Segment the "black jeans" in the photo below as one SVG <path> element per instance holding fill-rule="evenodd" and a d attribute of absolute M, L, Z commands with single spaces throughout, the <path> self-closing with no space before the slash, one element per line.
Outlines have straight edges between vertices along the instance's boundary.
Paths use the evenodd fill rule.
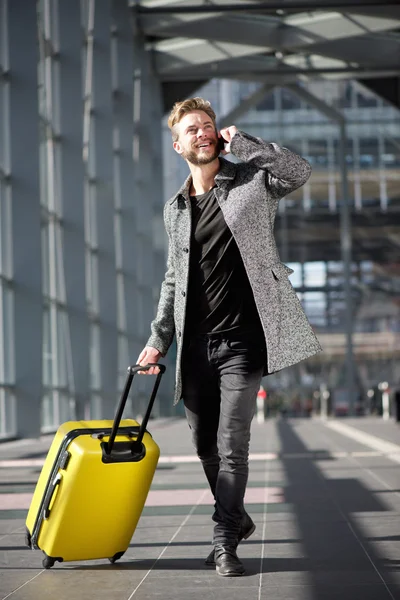
<path fill-rule="evenodd" d="M 243 501 L 248 477 L 248 460 L 251 422 L 254 415 L 256 399 L 266 361 L 266 346 L 262 334 L 256 333 L 198 335 L 193 338 L 185 349 L 182 364 L 183 397 L 187 419 L 192 432 L 194 445 L 203 467 L 215 500 L 215 511 L 213 517 L 215 523 L 213 544 L 236 544 L 244 511 Z"/>

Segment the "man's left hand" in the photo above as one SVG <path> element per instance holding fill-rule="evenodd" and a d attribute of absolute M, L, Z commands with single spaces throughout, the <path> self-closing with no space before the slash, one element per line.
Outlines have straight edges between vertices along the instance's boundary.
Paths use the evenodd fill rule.
<path fill-rule="evenodd" d="M 237 132 L 238 131 L 237 127 L 232 125 L 232 126 L 227 127 L 222 129 L 220 132 L 221 138 L 222 136 L 226 143 L 227 142 L 224 149 L 223 154 L 228 154 L 230 151 L 230 143 L 232 139 Z"/>

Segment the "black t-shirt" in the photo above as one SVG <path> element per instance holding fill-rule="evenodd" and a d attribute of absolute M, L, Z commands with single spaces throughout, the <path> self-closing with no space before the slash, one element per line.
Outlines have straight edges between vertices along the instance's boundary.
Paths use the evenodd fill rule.
<path fill-rule="evenodd" d="M 191 197 L 192 219 L 188 297 L 186 330 L 190 335 L 240 330 L 261 330 L 261 325 L 251 288 L 239 250 L 230 230 L 227 226 L 213 189 L 206 193 Z"/>

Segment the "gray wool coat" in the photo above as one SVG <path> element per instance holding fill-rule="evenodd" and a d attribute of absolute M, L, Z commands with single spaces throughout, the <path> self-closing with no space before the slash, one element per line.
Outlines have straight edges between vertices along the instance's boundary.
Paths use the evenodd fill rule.
<path fill-rule="evenodd" d="M 243 162 L 235 164 L 220 157 L 221 168 L 215 178 L 215 193 L 226 222 L 233 235 L 241 254 L 259 314 L 265 337 L 267 349 L 267 362 L 265 372 L 271 374 L 313 355 L 322 349 L 309 323 L 288 277 L 293 271 L 281 262 L 273 233 L 275 217 L 279 199 L 303 185 L 310 176 L 311 168 L 307 161 L 289 150 L 238 131 L 231 140 L 231 152 Z M 190 175 L 177 194 L 166 203 L 164 211 L 165 226 L 168 236 L 168 251 L 167 270 L 162 284 L 157 313 L 151 325 L 151 335 L 147 343 L 165 355 L 176 333 L 177 345 L 176 380 L 174 399 L 174 405 L 178 402 L 182 394 L 181 371 L 182 346 L 184 334 L 188 282 L 191 227 L 191 214 L 189 194 L 191 179 Z"/>

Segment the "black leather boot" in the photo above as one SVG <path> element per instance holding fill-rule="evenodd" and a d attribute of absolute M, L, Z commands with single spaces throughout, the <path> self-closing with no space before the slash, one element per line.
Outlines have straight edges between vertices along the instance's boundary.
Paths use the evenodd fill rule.
<path fill-rule="evenodd" d="M 238 538 L 238 544 L 243 539 L 248 539 L 255 531 L 256 527 L 250 516 L 246 512 L 242 521 L 240 532 Z M 213 549 L 205 560 L 205 564 L 208 566 L 215 566 L 214 549 Z"/>
<path fill-rule="evenodd" d="M 242 576 L 245 572 L 244 567 L 237 555 L 235 546 L 219 544 L 215 546 L 214 551 L 216 571 L 219 575 L 226 577 L 233 577 Z"/>

